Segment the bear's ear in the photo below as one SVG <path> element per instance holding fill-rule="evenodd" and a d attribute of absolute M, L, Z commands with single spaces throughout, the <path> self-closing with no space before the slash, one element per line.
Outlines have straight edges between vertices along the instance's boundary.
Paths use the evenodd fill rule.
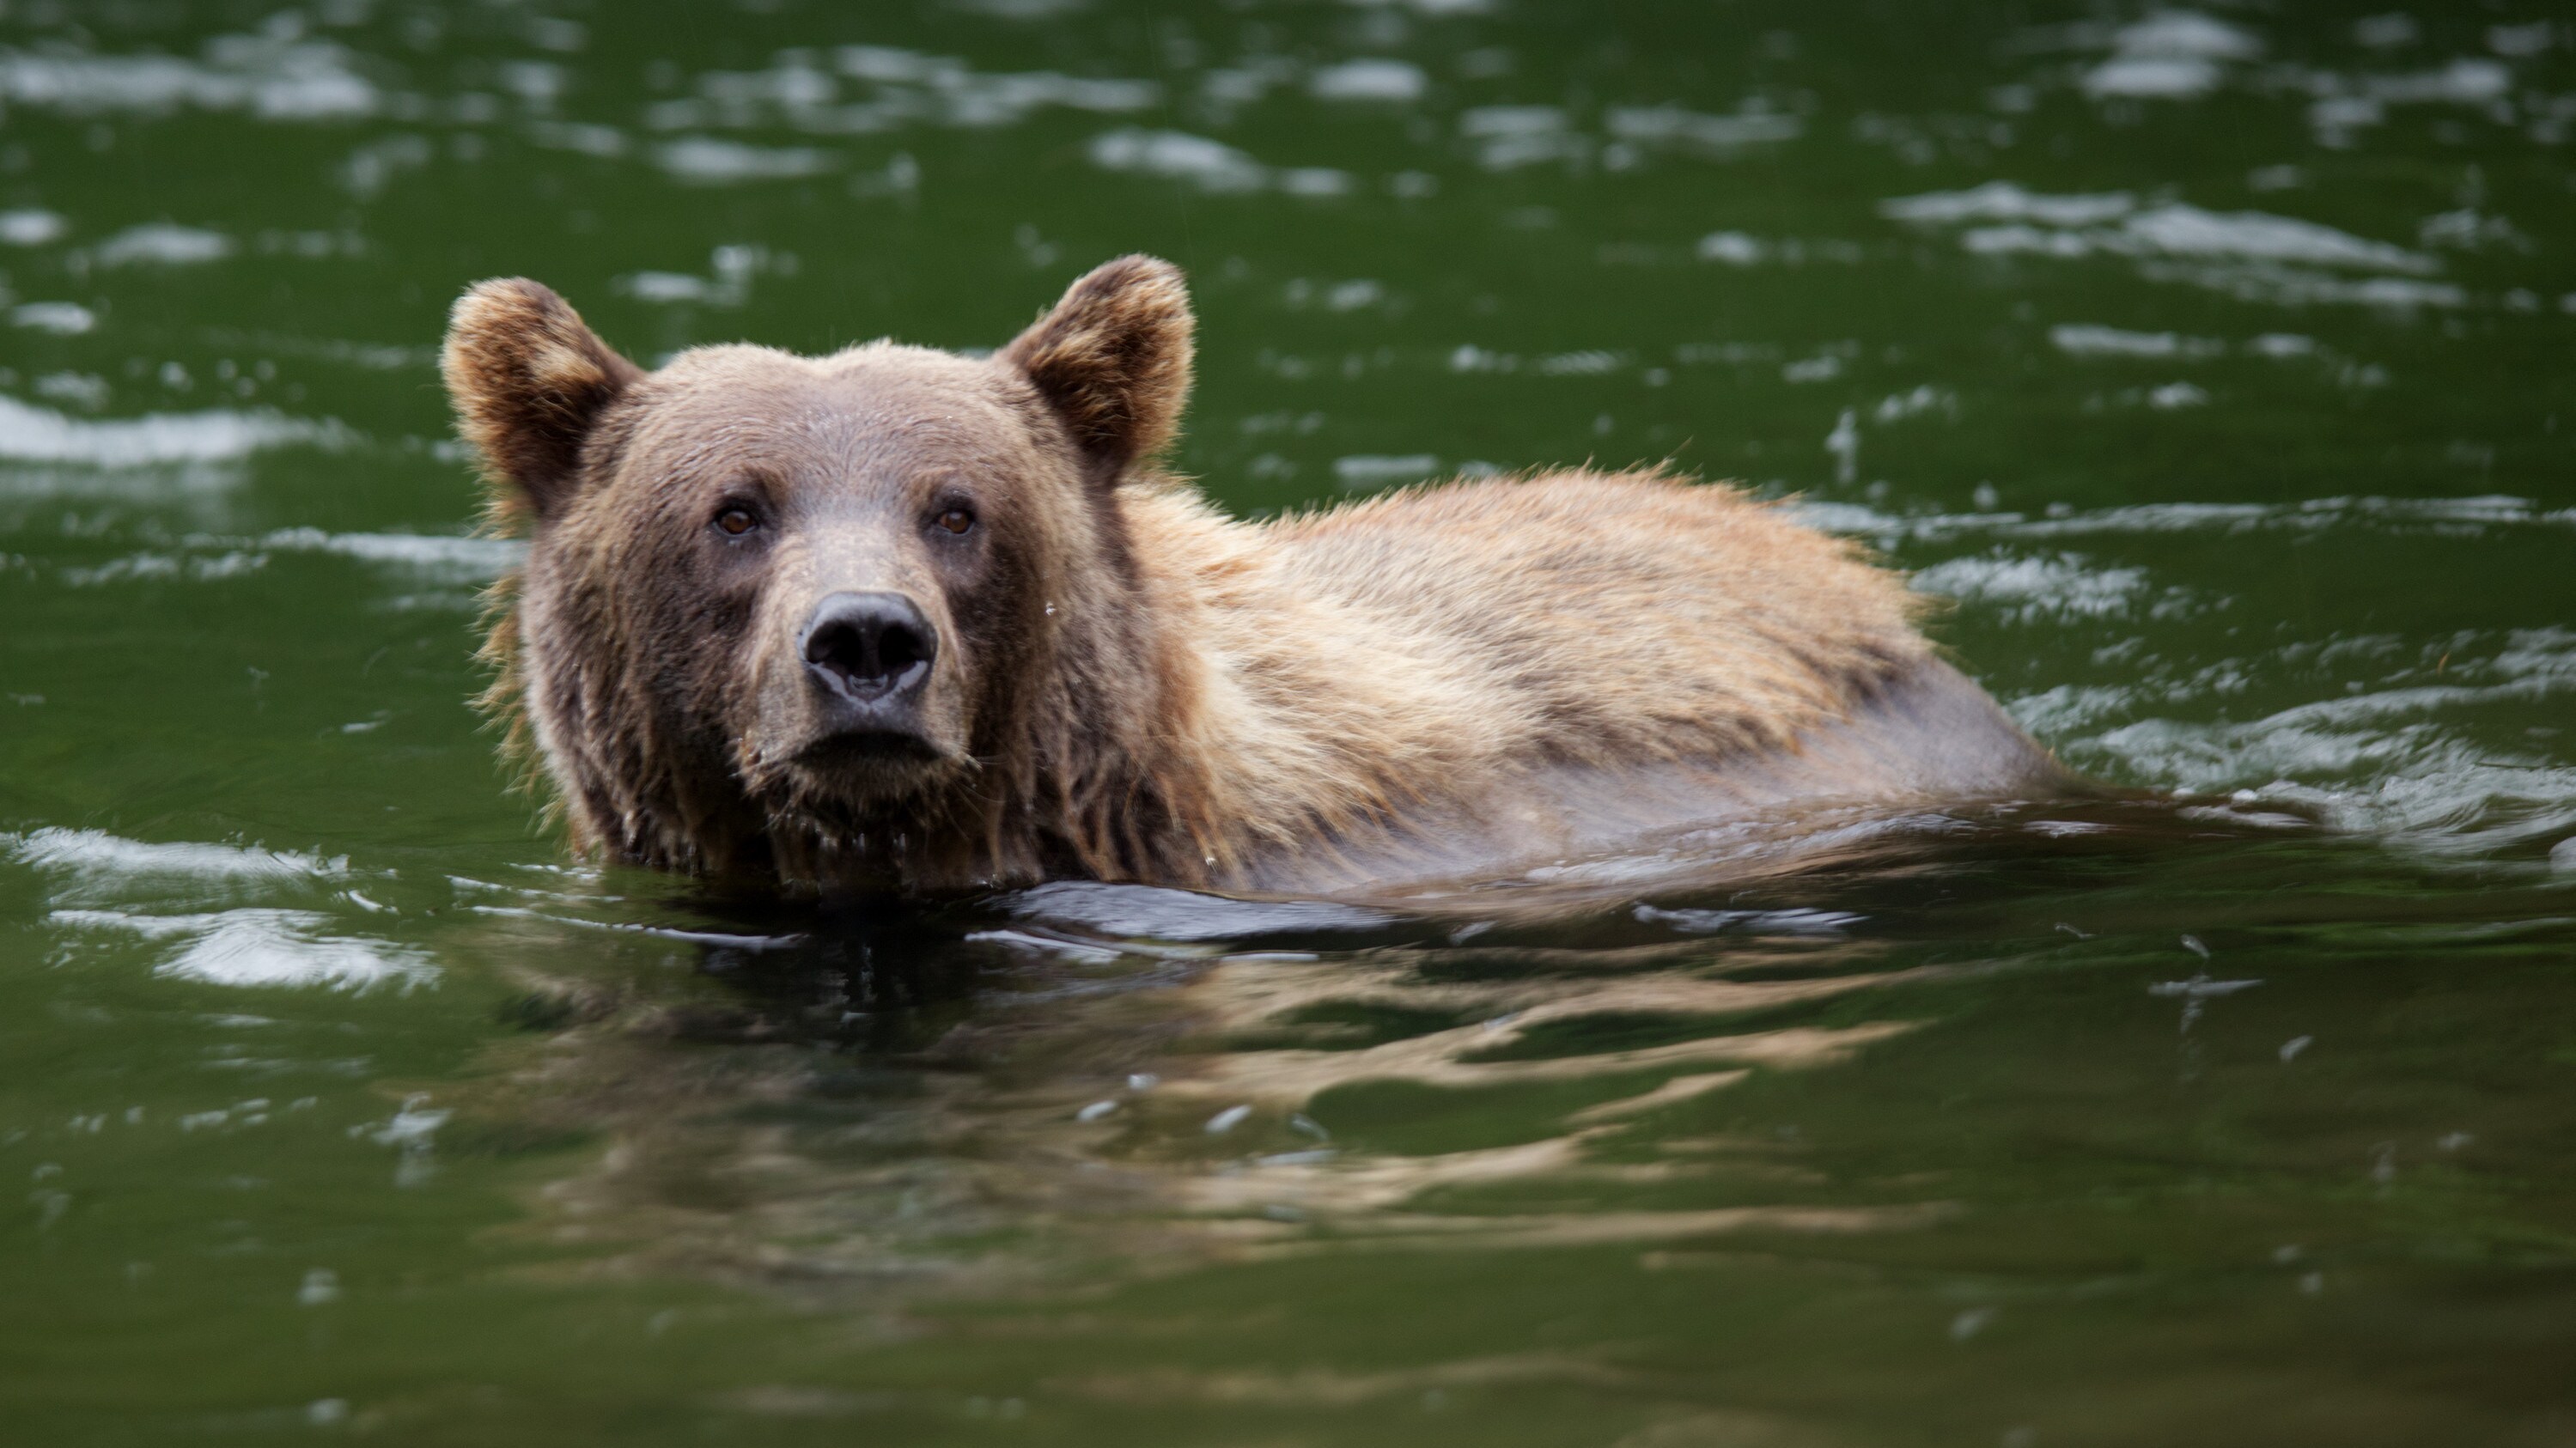
<path fill-rule="evenodd" d="M 453 309 L 442 356 L 442 374 L 464 437 L 479 453 L 496 486 L 512 483 L 543 520 L 558 513 L 574 492 L 583 445 L 604 407 L 644 374 L 600 340 L 563 299 L 547 287 L 523 278 L 483 281 L 465 292 Z M 505 513 L 515 500 L 502 498 Z"/>
<path fill-rule="evenodd" d="M 1131 463 L 1159 452 L 1173 440 L 1191 381 L 1194 323 L 1181 273 L 1168 262 L 1133 254 L 1107 263 L 1077 280 L 1055 306 L 1002 351 L 1002 359 L 1020 369 L 1055 410 L 1079 444 L 1112 481 Z"/>

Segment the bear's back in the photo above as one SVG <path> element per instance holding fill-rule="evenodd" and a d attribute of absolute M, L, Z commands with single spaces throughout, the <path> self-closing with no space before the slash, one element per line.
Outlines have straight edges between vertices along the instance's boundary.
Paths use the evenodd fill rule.
<path fill-rule="evenodd" d="M 1553 744 L 1580 753 L 1699 753 L 1733 744 L 1782 743 L 1804 725 L 1843 711 L 1886 679 L 1932 657 L 1913 623 L 1918 604 L 1897 576 L 1868 565 L 1851 546 L 1796 524 L 1779 509 L 1724 486 L 1683 483 L 1652 474 L 1561 473 L 1410 491 L 1272 525 L 1282 574 L 1292 587 L 1370 614 L 1390 646 L 1454 663 L 1462 651 L 1555 726 Z"/>
<path fill-rule="evenodd" d="M 1276 585 L 1341 617 L 1348 633 L 1377 641 L 1364 673 L 1381 680 L 1415 678 L 1481 717 L 1454 721 L 1498 755 L 1495 769 L 1466 771 L 1474 785 L 1414 813 L 1414 840 L 1361 870 L 1380 877 L 1414 872 L 1403 857 L 1425 848 L 1466 870 L 1506 858 L 1557 857 L 1615 846 L 1646 831 L 1779 814 L 1812 803 L 1875 804 L 2007 797 L 2063 787 L 2064 771 L 1915 630 L 1921 600 L 1855 549 L 1731 488 L 1644 474 L 1563 473 L 1415 489 L 1263 527 Z M 1305 882 L 1300 865 L 1264 882 L 1283 888 Z"/>

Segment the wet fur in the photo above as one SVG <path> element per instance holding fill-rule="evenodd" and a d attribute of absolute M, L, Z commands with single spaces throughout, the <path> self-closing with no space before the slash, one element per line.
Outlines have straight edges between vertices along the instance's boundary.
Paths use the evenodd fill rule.
<path fill-rule="evenodd" d="M 1622 833 L 1828 801 L 1896 804 L 2005 796 L 2053 789 L 2057 767 L 1922 638 L 1902 579 L 1736 489 L 1648 472 L 1575 471 L 1421 488 L 1264 523 L 1231 520 L 1150 464 L 1173 436 L 1188 386 L 1192 324 L 1177 272 L 1131 257 L 1102 268 L 989 362 L 881 343 L 810 361 L 750 347 L 700 349 L 649 376 L 620 361 L 550 292 L 527 282 L 486 283 L 460 300 L 445 359 L 450 393 L 494 483 L 496 519 L 536 529 L 526 584 L 497 603 L 486 653 L 499 671 L 487 701 L 555 782 L 575 842 L 645 864 L 768 881 L 949 887 L 1075 877 L 1276 890 L 1348 890 L 1616 845 Z M 976 572 L 928 577 L 964 660 L 944 686 L 956 742 L 924 766 L 850 781 L 779 753 L 745 711 L 746 663 L 769 578 L 747 584 L 686 566 L 684 478 L 728 466 L 731 451 L 798 479 L 971 471 L 1002 518 Z"/>

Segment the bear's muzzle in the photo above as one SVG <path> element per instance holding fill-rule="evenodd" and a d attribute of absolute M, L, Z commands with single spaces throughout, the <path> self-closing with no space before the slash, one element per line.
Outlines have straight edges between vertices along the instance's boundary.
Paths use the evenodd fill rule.
<path fill-rule="evenodd" d="M 840 591 L 823 598 L 798 634 L 797 652 L 816 697 L 818 743 L 843 753 L 849 746 L 880 744 L 895 753 L 932 752 L 919 707 L 939 651 L 938 631 L 919 606 L 904 594 L 887 591 Z"/>

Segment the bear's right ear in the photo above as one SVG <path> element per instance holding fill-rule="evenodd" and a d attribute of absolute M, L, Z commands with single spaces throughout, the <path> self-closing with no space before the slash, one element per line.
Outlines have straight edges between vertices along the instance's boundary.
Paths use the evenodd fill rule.
<path fill-rule="evenodd" d="M 557 515 L 575 490 L 582 448 L 603 409 L 644 373 L 601 341 L 562 298 L 542 284 L 515 278 L 479 282 L 454 305 L 442 356 L 442 374 L 466 441 L 476 449 L 496 486 L 513 485 L 542 520 Z"/>

